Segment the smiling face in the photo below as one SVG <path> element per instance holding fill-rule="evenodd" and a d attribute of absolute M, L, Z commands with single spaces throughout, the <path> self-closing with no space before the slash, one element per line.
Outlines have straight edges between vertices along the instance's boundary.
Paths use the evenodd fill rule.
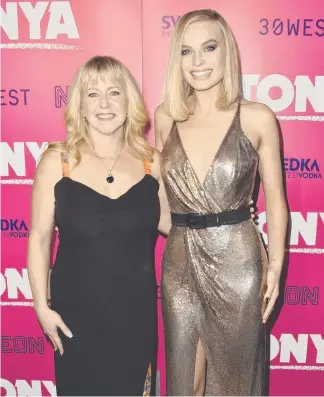
<path fill-rule="evenodd" d="M 90 79 L 82 99 L 82 108 L 83 114 L 90 128 L 100 133 L 106 135 L 111 135 L 124 125 L 127 117 L 128 103 L 125 90 L 121 87 L 116 85 L 108 78 L 98 78 L 94 79 Z"/>
<path fill-rule="evenodd" d="M 181 51 L 181 68 L 184 80 L 193 88 L 198 91 L 208 90 L 214 87 L 222 81 L 224 77 L 225 63 L 225 44 L 222 32 L 217 22 L 205 20 L 207 21 L 198 21 L 190 23 L 184 32 L 183 37 Z"/>

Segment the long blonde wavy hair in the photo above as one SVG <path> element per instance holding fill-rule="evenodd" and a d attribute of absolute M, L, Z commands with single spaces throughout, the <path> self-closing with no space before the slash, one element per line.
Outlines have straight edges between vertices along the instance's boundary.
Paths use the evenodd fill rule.
<path fill-rule="evenodd" d="M 189 115 L 193 113 L 193 107 L 188 100 L 192 95 L 194 91 L 183 78 L 181 67 L 181 50 L 184 33 L 189 24 L 198 21 L 215 21 L 221 29 L 225 43 L 225 66 L 224 77 L 222 83 L 222 96 L 215 105 L 221 109 L 226 109 L 242 96 L 242 89 L 240 73 L 240 59 L 237 44 L 232 31 L 225 19 L 216 11 L 208 9 L 202 9 L 189 12 L 182 16 L 176 25 L 173 34 L 170 51 L 167 72 L 165 94 L 163 105 L 165 112 L 177 121 L 183 121 L 187 120 Z"/>
<path fill-rule="evenodd" d="M 65 114 L 65 119 L 68 135 L 66 141 L 60 142 L 50 143 L 47 150 L 54 150 L 68 153 L 77 164 L 81 161 L 80 145 L 84 143 L 94 147 L 88 135 L 88 127 L 82 113 L 82 100 L 89 83 L 93 79 L 109 79 L 114 84 L 125 90 L 128 102 L 127 116 L 124 127 L 125 142 L 126 146 L 131 149 L 135 157 L 152 162 L 154 150 L 149 144 L 144 135 L 144 131 L 149 119 L 141 93 L 134 78 L 127 68 L 119 61 L 113 57 L 105 56 L 95 56 L 87 61 L 78 71 L 74 79 L 70 89 L 67 107 Z"/>

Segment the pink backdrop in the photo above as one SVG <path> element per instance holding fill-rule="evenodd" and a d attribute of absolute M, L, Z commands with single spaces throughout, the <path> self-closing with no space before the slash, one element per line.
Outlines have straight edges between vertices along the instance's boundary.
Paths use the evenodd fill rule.
<path fill-rule="evenodd" d="M 213 8 L 221 12 L 231 24 L 240 46 L 243 68 L 243 78 L 246 98 L 264 102 L 277 113 L 283 136 L 287 192 L 291 214 L 289 271 L 282 294 L 282 307 L 271 333 L 270 366 L 270 395 L 324 395 L 324 269 L 323 265 L 324 243 L 324 221 L 323 144 L 321 139 L 324 117 L 324 61 L 322 55 L 324 48 L 324 23 L 322 0 L 298 3 L 294 0 L 263 2 L 256 0 L 184 0 L 180 1 L 160 0 L 88 0 L 15 2 L 3 0 L 1 4 L 2 64 L 2 118 L 1 169 L 3 198 L 1 219 L 2 265 L 0 279 L 2 330 L 2 351 L 1 395 L 55 395 L 52 349 L 43 336 L 34 314 L 26 271 L 26 250 L 30 216 L 29 211 L 31 185 L 37 159 L 46 141 L 63 139 L 65 135 L 63 119 L 67 88 L 79 66 L 88 58 L 97 54 L 113 55 L 123 61 L 132 71 L 141 87 L 151 115 L 162 98 L 164 77 L 171 34 L 178 17 L 190 10 L 200 8 Z M 159 392 L 165 395 L 163 336 L 160 331 L 159 370 Z M 260 231 L 267 243 L 263 196 L 261 191 L 258 202 Z M 158 285 L 160 282 L 160 262 L 164 241 L 160 239 L 156 251 Z M 154 142 L 154 135 L 151 129 L 149 139 Z M 89 341 L 95 348 L 97 341 Z"/>

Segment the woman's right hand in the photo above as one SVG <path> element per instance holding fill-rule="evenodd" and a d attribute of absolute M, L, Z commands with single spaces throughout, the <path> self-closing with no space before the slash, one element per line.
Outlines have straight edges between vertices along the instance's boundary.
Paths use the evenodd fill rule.
<path fill-rule="evenodd" d="M 72 338 L 72 333 L 66 325 L 59 314 L 53 310 L 48 307 L 40 310 L 36 310 L 37 316 L 40 322 L 44 332 L 49 338 L 53 344 L 54 349 L 56 352 L 57 348 L 62 356 L 64 351 L 62 342 L 59 336 L 57 328 L 60 328 L 61 330 L 67 337 Z"/>

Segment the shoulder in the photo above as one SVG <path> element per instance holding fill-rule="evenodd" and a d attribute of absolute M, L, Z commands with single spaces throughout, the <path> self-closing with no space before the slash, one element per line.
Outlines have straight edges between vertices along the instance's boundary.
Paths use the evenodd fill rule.
<path fill-rule="evenodd" d="M 40 179 L 44 179 L 48 178 L 50 180 L 57 180 L 61 178 L 62 174 L 62 164 L 63 152 L 59 150 L 51 150 L 47 149 L 43 154 L 37 168 L 35 176 L 35 180 Z"/>
<path fill-rule="evenodd" d="M 241 103 L 241 117 L 242 123 L 250 129 L 258 131 L 261 136 L 264 132 L 271 131 L 277 131 L 278 127 L 278 122 L 274 113 L 267 105 L 261 103 L 250 101 L 243 100 Z"/>
<path fill-rule="evenodd" d="M 162 133 L 162 135 L 168 134 L 173 123 L 173 120 L 171 116 L 167 115 L 163 107 L 163 104 L 160 104 L 156 109 L 154 114 L 154 118 L 155 130 L 158 132 Z"/>
<path fill-rule="evenodd" d="M 276 117 L 272 110 L 266 105 L 262 103 L 244 100 L 241 103 L 241 115 L 246 117 L 250 119 L 255 119 L 255 121 L 277 120 L 276 119 Z"/>

